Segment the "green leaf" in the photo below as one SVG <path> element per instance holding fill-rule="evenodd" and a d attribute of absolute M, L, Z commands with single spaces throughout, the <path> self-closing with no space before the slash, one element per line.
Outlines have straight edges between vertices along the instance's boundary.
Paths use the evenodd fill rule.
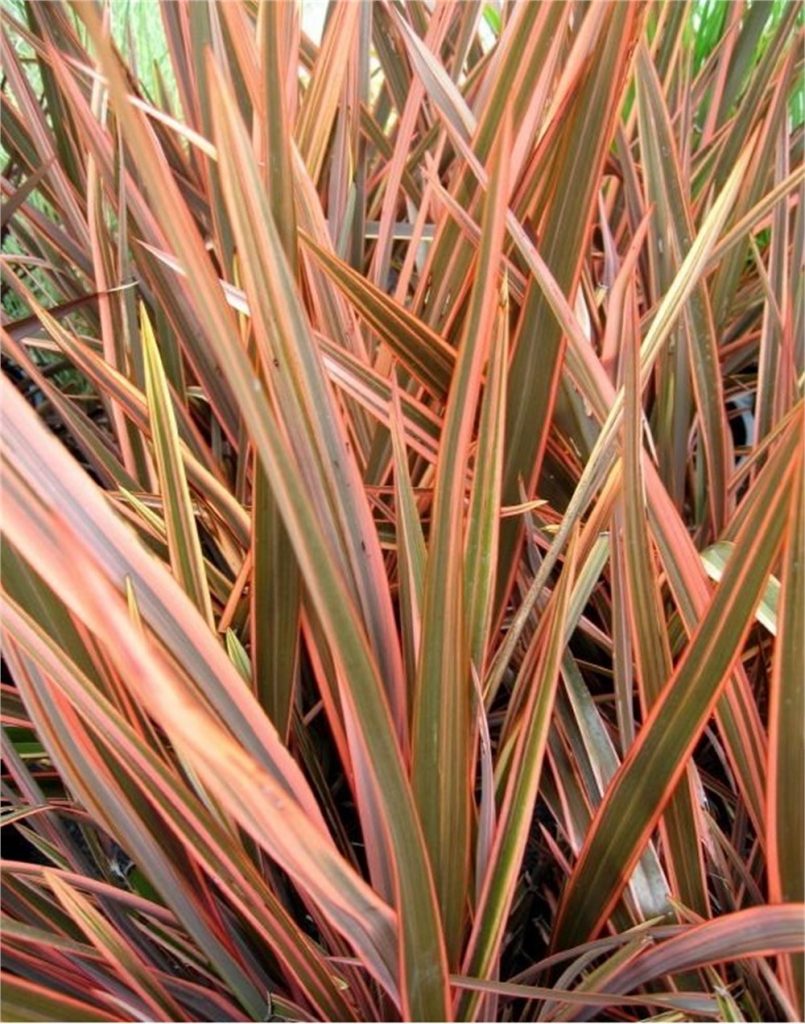
<path fill-rule="evenodd" d="M 317 246 L 309 237 L 301 232 L 301 240 L 328 274 L 350 300 L 367 323 L 392 350 L 411 373 L 437 395 L 443 395 L 447 390 L 455 362 L 455 354 L 438 334 L 336 257 Z"/>
<path fill-rule="evenodd" d="M 603 925 L 646 841 L 666 805 L 738 657 L 782 540 L 789 504 L 794 451 L 802 439 L 800 430 L 791 429 L 765 469 L 757 491 L 758 503 L 736 538 L 736 549 L 701 623 L 609 788 L 591 826 L 582 852 L 563 895 L 554 931 L 554 946 L 560 949 L 591 936 Z"/>
<path fill-rule="evenodd" d="M 465 558 L 465 584 L 467 617 L 471 662 L 481 678 L 484 674 L 487 653 L 490 648 L 490 633 L 497 564 L 504 443 L 506 370 L 508 357 L 508 282 L 504 274 L 500 296 L 500 306 L 497 314 L 496 335 L 491 348 L 487 378 L 481 410 L 468 522 Z"/>
<path fill-rule="evenodd" d="M 112 965 L 120 969 L 120 974 L 139 996 L 146 1008 L 157 1016 L 181 1017 L 182 1011 L 129 944 L 90 902 L 85 896 L 65 883 L 55 874 L 46 874 L 46 881 L 69 914 L 79 925 L 93 944 Z"/>
<path fill-rule="evenodd" d="M 210 596 L 199 538 L 179 446 L 179 440 L 170 392 L 149 318 L 143 304 L 140 311 L 142 342 L 145 362 L 147 395 L 152 425 L 155 452 L 163 501 L 164 516 L 172 567 L 176 577 L 206 620 L 210 628 L 214 628 Z"/>
<path fill-rule="evenodd" d="M 407 727 L 404 681 L 399 651 L 392 648 L 390 600 L 385 585 L 379 549 L 363 497 L 351 486 L 357 475 L 326 389 L 317 352 L 312 349 L 270 215 L 260 204 L 253 166 L 243 158 L 243 134 L 224 90 L 215 90 L 215 122 L 223 153 L 239 154 L 238 160 L 227 165 L 223 176 L 228 205 L 242 246 L 260 261 L 247 266 L 253 277 L 247 286 L 253 300 L 259 297 L 265 311 L 260 330 L 267 344 L 269 326 L 274 333 L 276 368 L 271 357 L 263 363 L 270 379 L 276 369 L 284 413 L 301 427 L 290 442 L 322 444 L 306 450 L 300 467 L 279 432 L 270 432 L 262 415 L 254 415 L 255 443 L 278 503 L 307 588 L 330 645 L 349 725 L 364 829 L 372 838 L 369 849 L 378 873 L 392 874 L 400 926 L 403 1007 L 415 1014 L 445 1016 L 447 992 L 442 932 L 438 924 L 429 868 L 398 740 Z M 344 586 L 344 554 L 361 584 L 362 609 L 379 645 L 372 651 L 353 599 Z M 335 522 L 322 519 L 323 509 L 311 507 L 310 482 L 323 478 L 329 489 L 314 495 L 330 502 L 329 484 L 341 499 L 332 505 Z M 334 527 L 342 528 L 345 551 L 334 544 Z M 385 671 L 381 676 L 376 657 L 382 657 Z"/>
<path fill-rule="evenodd" d="M 759 604 L 756 613 L 757 620 L 773 635 L 777 636 L 777 621 L 780 587 L 780 581 L 774 576 L 770 576 L 764 595 Z M 716 582 L 720 581 L 723 575 L 725 567 L 734 549 L 734 544 L 729 541 L 721 541 L 705 549 L 701 554 L 701 561 L 710 579 Z"/>
<path fill-rule="evenodd" d="M 703 283 L 691 293 L 676 334 L 676 351 L 667 353 L 662 362 L 664 372 L 659 380 L 664 390 L 659 399 L 667 405 L 672 437 L 668 438 L 673 451 L 673 434 L 681 434 L 680 451 L 674 451 L 667 474 L 684 482 L 684 470 L 687 460 L 687 435 L 690 428 L 684 396 L 689 374 L 692 378 L 707 469 L 707 497 L 716 533 L 725 522 L 727 474 L 732 459 L 719 363 L 718 341 L 708 293 Z M 655 208 L 655 237 L 652 254 L 660 294 L 665 294 L 690 246 L 694 233 L 693 219 L 685 197 L 690 192 L 685 183 L 668 111 L 662 93 L 661 84 L 646 47 L 641 45 L 637 59 L 637 85 L 641 146 L 649 199 Z M 658 448 L 665 439 L 660 434 Z"/>
<path fill-rule="evenodd" d="M 805 745 L 801 725 L 805 711 L 805 682 L 801 668 L 805 662 L 805 640 L 802 625 L 805 618 L 805 509 L 801 460 L 792 483 L 788 530 L 784 552 L 778 616 L 779 630 L 773 663 L 769 720 L 769 765 L 767 803 L 767 841 L 769 845 L 769 895 L 772 903 L 805 903 L 805 860 L 801 838 L 805 822 Z M 792 1006 L 800 1006 L 805 996 L 805 964 L 801 953 L 785 959 L 783 973 Z"/>
<path fill-rule="evenodd" d="M 411 707 L 413 702 L 422 627 L 421 615 L 427 557 L 427 551 L 420 518 L 410 477 L 407 454 L 401 427 L 402 415 L 399 389 L 393 384 L 392 395 L 394 407 L 391 418 L 391 435 L 394 459 L 395 505 L 397 514 L 395 532 L 405 656 Z"/>
<path fill-rule="evenodd" d="M 328 1014 L 350 1014 L 331 983 L 331 972 L 288 917 L 287 913 L 257 873 L 252 863 L 232 840 L 232 836 L 184 784 L 146 745 L 141 738 L 98 693 L 62 652 L 46 640 L 20 609 L 9 606 L 5 610 L 6 623 L 12 623 L 15 638 L 107 743 L 107 748 L 144 794 L 165 816 L 160 821 L 161 835 L 165 825 L 194 850 L 199 862 L 234 899 L 258 935 L 268 943 L 315 1004 Z M 144 867 L 153 865 L 147 858 L 142 861 Z M 143 878 L 144 887 L 152 891 L 147 879 Z"/>
<path fill-rule="evenodd" d="M 597 17 L 596 30 L 590 44 L 596 57 L 585 66 L 584 75 L 574 95 L 573 104 L 562 122 L 561 137 L 551 169 L 552 194 L 545 213 L 543 257 L 563 293 L 571 297 L 578 281 L 581 241 L 589 230 L 594 194 L 613 129 L 625 82 L 628 51 L 638 27 L 638 11 L 633 4 L 620 4 L 590 10 L 588 17 Z M 504 503 L 519 501 L 519 482 L 524 480 L 528 495 L 539 471 L 559 385 L 558 370 L 563 350 L 562 332 L 540 288 L 533 283 L 526 297 L 514 346 L 507 401 L 506 454 L 503 489 Z M 501 564 L 498 580 L 498 598 L 510 581 L 521 530 L 515 520 L 503 524 L 501 532 Z"/>
<path fill-rule="evenodd" d="M 643 415 L 637 335 L 637 313 L 634 288 L 630 279 L 625 290 L 622 359 L 625 398 L 624 417 L 624 491 L 623 509 L 624 531 L 623 543 L 633 636 L 632 647 L 634 652 L 643 713 L 648 715 L 672 673 L 673 664 L 657 570 L 644 510 L 643 497 L 645 485 L 643 470 Z M 694 794 L 700 785 L 695 768 L 691 763 L 685 779 L 669 799 L 663 819 L 663 835 L 668 845 L 667 862 L 680 898 L 691 911 L 704 915 L 708 912 L 708 897 Z M 613 292 L 613 302 L 618 291 L 620 276 Z"/>
<path fill-rule="evenodd" d="M 93 1005 L 56 992 L 51 987 L 25 980 L 3 972 L 2 977 L 2 998 L 0 1002 L 3 1019 L 9 1022 L 50 1022 L 56 1020 L 67 1020 L 85 1022 L 104 1022 L 109 1020 L 112 1012 L 116 1015 L 120 1012 L 117 1007 L 113 1012 L 111 1004 L 107 1007 Z M 131 1016 L 119 1019 L 136 1019 Z"/>
<path fill-rule="evenodd" d="M 482 374 L 498 317 L 499 292 L 486 284 L 498 278 L 504 232 L 504 216 L 508 201 L 508 180 L 505 162 L 511 127 L 508 115 L 502 127 L 484 214 L 476 280 L 447 405 L 437 467 L 422 616 L 422 633 L 414 708 L 412 756 L 412 779 L 423 828 L 432 861 L 450 963 L 458 963 L 470 872 L 470 846 L 472 687 L 466 613 L 464 606 L 465 482 L 471 439 Z"/>
<path fill-rule="evenodd" d="M 572 540 L 562 574 L 532 644 L 540 652 L 525 704 L 499 815 L 488 871 L 482 889 L 467 953 L 468 973 L 486 980 L 494 973 L 531 824 L 554 703 L 566 633 L 566 619 L 576 566 L 576 545 Z M 470 1020 L 479 1000 L 476 994 L 462 999 L 462 1015 Z"/>

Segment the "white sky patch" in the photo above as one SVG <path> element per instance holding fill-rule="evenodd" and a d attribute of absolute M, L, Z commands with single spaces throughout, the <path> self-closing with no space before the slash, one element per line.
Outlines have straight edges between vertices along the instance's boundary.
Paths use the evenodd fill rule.
<path fill-rule="evenodd" d="M 328 4 L 328 0 L 301 0 L 301 23 L 303 31 L 318 45 L 321 41 Z"/>

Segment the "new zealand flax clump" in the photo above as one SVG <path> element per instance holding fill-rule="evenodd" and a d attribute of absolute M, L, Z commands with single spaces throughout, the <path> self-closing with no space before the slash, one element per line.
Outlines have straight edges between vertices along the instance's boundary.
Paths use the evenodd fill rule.
<path fill-rule="evenodd" d="M 4 1020 L 798 1020 L 803 1012 L 803 372 L 803 6 L 776 2 L 332 2 L 316 35 L 294 2 L 151 0 L 148 4 L 5 0 L 2 30 L 2 440 L 3 822 L 15 831 L 2 868 Z"/>

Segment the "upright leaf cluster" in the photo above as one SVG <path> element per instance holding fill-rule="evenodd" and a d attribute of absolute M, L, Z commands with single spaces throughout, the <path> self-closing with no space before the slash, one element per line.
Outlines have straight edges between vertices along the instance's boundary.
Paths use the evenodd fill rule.
<path fill-rule="evenodd" d="M 142 5 L 126 28 L 118 4 L 8 2 L 2 24 L 2 552 L 3 906 L 2 1017 L 11 1020 L 374 1020 L 799 1019 L 803 1006 L 803 712 L 805 333 L 802 9 L 796 2 L 437 3 L 332 0 L 319 38 L 309 37 L 292 0 L 163 0 Z"/>

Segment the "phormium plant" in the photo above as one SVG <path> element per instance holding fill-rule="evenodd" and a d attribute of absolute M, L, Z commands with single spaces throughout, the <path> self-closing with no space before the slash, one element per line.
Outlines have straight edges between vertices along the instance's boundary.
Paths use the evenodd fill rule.
<path fill-rule="evenodd" d="M 314 40 L 293 1 L 179 0 L 131 4 L 5 2 L 2 37 L 2 196 L 3 823 L 10 832 L 2 874 L 4 1020 L 797 1020 L 802 1012 L 805 544 L 802 453 L 805 346 L 802 8 L 798 3 L 333 1 Z"/>

